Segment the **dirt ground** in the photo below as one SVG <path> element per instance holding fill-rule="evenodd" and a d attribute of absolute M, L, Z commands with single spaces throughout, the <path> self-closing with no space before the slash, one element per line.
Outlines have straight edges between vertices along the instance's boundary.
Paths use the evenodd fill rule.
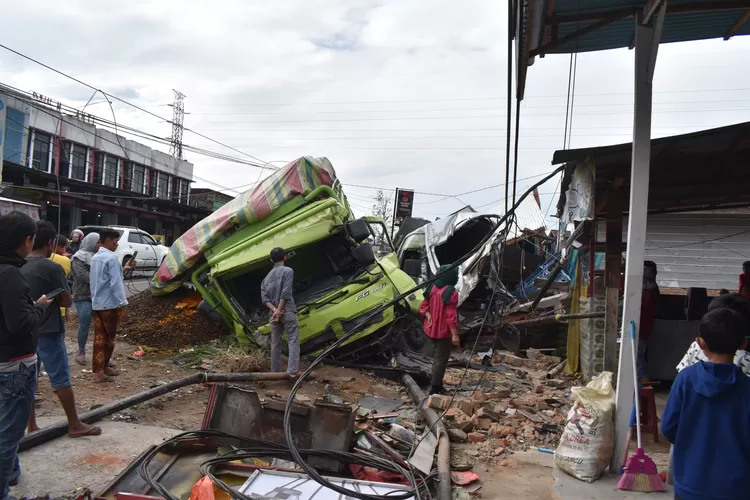
<path fill-rule="evenodd" d="M 73 319 L 68 321 L 67 342 L 72 381 L 79 413 L 171 381 L 195 374 L 196 370 L 189 366 L 176 364 L 176 353 L 165 351 L 148 351 L 144 357 L 132 356 L 140 348 L 121 341 L 116 344 L 115 357 L 120 374 L 113 383 L 95 384 L 91 370 L 91 333 L 87 351 L 87 366 L 77 365 L 74 359 L 77 353 L 77 322 Z M 195 385 L 189 386 L 114 415 L 110 419 L 135 422 L 141 424 L 186 430 L 200 428 L 207 403 L 210 387 Z M 315 371 L 315 379 L 304 385 L 297 395 L 303 399 L 314 400 L 324 394 L 326 384 L 348 403 L 355 403 L 366 395 L 376 394 L 382 397 L 410 400 L 401 386 L 356 370 L 325 366 Z M 64 416 L 60 405 L 45 376 L 39 378 L 36 408 L 37 416 Z M 262 381 L 255 383 L 241 384 L 256 390 L 260 397 L 286 396 L 291 388 L 291 383 L 284 381 Z"/>
<path fill-rule="evenodd" d="M 122 341 L 116 343 L 115 358 L 121 373 L 114 383 L 94 384 L 90 366 L 91 343 L 87 346 L 88 366 L 75 364 L 77 324 L 74 317 L 68 324 L 67 342 L 71 369 L 71 375 L 79 412 L 85 412 L 97 406 L 111 402 L 164 383 L 196 373 L 195 367 L 175 363 L 178 358 L 175 352 L 148 350 L 144 357 L 132 356 L 140 348 Z M 519 460 L 509 453 L 501 457 L 487 459 L 487 451 L 480 452 L 480 445 L 465 443 L 451 446 L 454 460 L 472 464 L 476 473 L 480 475 L 482 486 L 473 496 L 479 498 L 551 499 L 552 483 L 551 468 Z M 109 419 L 183 430 L 200 428 L 211 388 L 196 385 L 182 389 L 111 416 Z M 411 405 L 411 399 L 401 385 L 357 370 L 332 367 L 322 367 L 315 372 L 315 378 L 304 385 L 299 394 L 303 402 L 313 401 L 324 394 L 327 384 L 330 391 L 341 397 L 348 403 L 356 403 L 367 394 L 402 400 Z M 41 376 L 39 384 L 37 402 L 37 415 L 64 419 L 61 407 L 45 376 Z M 285 397 L 292 385 L 287 381 L 269 382 L 263 381 L 246 385 L 258 392 L 260 397 Z"/>

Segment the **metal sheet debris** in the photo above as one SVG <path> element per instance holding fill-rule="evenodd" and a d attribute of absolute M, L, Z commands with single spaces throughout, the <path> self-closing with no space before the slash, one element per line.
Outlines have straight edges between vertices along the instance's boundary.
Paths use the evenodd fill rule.
<path fill-rule="evenodd" d="M 276 471 L 259 470 L 254 472 L 239 490 L 244 495 L 260 495 L 262 499 L 275 500 L 309 500 L 315 498 L 315 500 L 338 500 L 345 498 L 340 494 L 319 484 L 304 474 L 287 473 Z M 409 489 L 399 485 L 328 477 L 327 480 L 338 486 L 372 495 L 378 495 L 386 499 L 395 493 L 404 491 Z M 407 500 L 415 498 L 411 496 Z"/>
<path fill-rule="evenodd" d="M 390 413 L 398 409 L 403 405 L 403 401 L 388 398 L 372 396 L 367 396 L 362 399 L 358 403 L 361 408 L 369 410 L 369 413 Z"/>

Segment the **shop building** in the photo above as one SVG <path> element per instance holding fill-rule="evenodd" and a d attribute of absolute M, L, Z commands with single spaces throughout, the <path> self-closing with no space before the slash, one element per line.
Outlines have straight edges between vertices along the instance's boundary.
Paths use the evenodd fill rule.
<path fill-rule="evenodd" d="M 62 234 L 69 234 L 76 226 L 96 224 L 136 226 L 154 235 L 163 235 L 168 244 L 212 211 L 190 204 L 193 164 L 124 137 L 97 125 L 95 119 L 89 115 L 71 115 L 41 96 L 0 92 L 5 114 L 0 114 L 0 125 L 4 125 L 4 140 L 2 144 L 2 196 L 41 205 L 40 217 L 59 226 Z"/>

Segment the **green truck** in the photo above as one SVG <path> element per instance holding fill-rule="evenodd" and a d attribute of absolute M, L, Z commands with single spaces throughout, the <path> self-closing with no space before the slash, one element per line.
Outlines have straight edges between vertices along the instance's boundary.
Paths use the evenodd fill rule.
<path fill-rule="evenodd" d="M 265 347 L 270 344 L 269 310 L 261 303 L 260 284 L 270 269 L 269 253 L 273 247 L 282 247 L 289 252 L 287 265 L 295 270 L 294 295 L 298 310 L 301 355 L 317 355 L 367 317 L 365 324 L 332 355 L 343 362 L 371 354 L 388 353 L 393 349 L 428 354 L 432 348 L 417 315 L 423 296 L 419 290 L 369 318 L 372 312 L 391 301 L 398 295 L 415 287 L 413 279 L 401 270 L 383 221 L 375 217 L 354 218 L 343 194 L 325 186 L 319 186 L 311 192 L 299 194 L 286 201 L 264 218 L 240 228 L 204 252 L 204 258 L 192 271 L 190 280 L 204 298 L 200 310 L 229 327 L 240 343 L 254 343 Z M 373 248 L 375 240 L 381 243 L 377 256 Z"/>

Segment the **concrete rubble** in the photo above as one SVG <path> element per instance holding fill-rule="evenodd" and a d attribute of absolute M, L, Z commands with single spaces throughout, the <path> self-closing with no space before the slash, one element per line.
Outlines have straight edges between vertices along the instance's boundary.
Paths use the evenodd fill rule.
<path fill-rule="evenodd" d="M 494 372 L 471 369 L 466 372 L 465 379 L 454 397 L 455 390 L 447 384 L 460 380 L 464 370 L 451 368 L 445 378 L 447 388 L 445 395 L 430 395 L 425 402 L 425 406 L 443 412 L 449 435 L 453 443 L 474 443 L 479 445 L 473 450 L 468 450 L 469 454 L 487 463 L 518 450 L 527 450 L 535 448 L 555 448 L 563 429 L 566 416 L 571 405 L 569 387 L 577 383 L 572 380 L 563 380 L 559 374 L 552 378 L 548 378 L 548 372 L 563 361 L 558 357 L 545 355 L 534 349 L 528 349 L 526 358 L 504 351 L 494 351 L 492 358 L 493 366 L 501 365 L 509 369 Z M 483 390 L 463 391 L 464 387 L 474 385 L 492 386 Z M 478 384 L 477 377 L 481 377 L 482 384 Z"/>

